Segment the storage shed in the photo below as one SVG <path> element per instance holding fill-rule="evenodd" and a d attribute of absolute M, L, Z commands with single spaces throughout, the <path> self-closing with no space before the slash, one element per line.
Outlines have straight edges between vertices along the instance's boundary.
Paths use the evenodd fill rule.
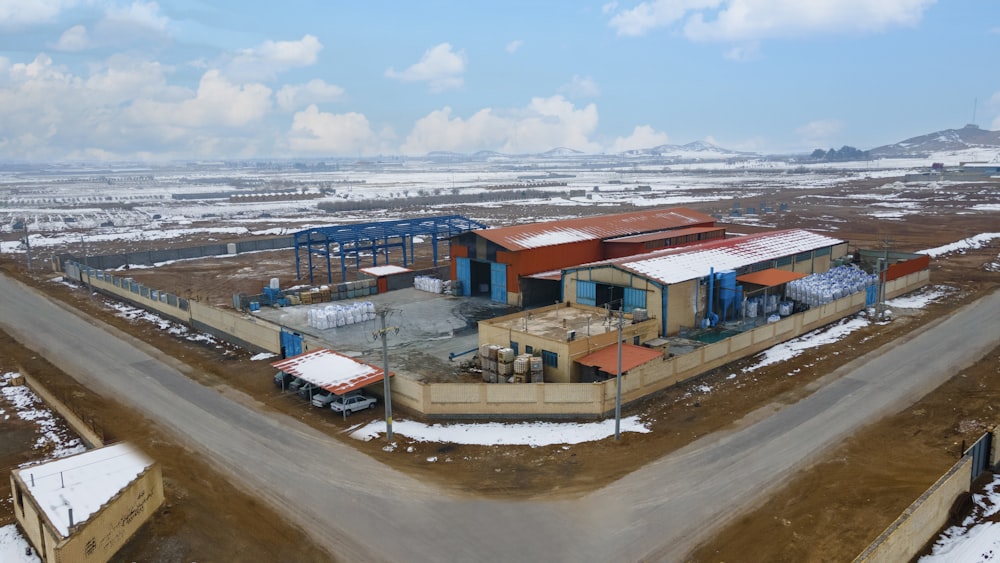
<path fill-rule="evenodd" d="M 73 561 L 108 562 L 143 524 L 154 515 L 164 498 L 160 466 L 130 444 L 119 443 L 97 449 L 27 467 L 12 470 L 10 478 L 16 519 L 43 561 Z"/>
<path fill-rule="evenodd" d="M 829 271 L 832 261 L 847 254 L 847 242 L 798 229 L 760 233 L 627 257 L 617 258 L 565 269 L 562 276 L 563 300 L 584 305 L 622 307 L 626 313 L 641 308 L 660 320 L 660 332 L 663 336 L 676 334 L 682 326 L 692 327 L 712 315 L 723 316 L 738 304 L 742 290 L 737 284 L 738 276 L 773 269 L 801 275 Z"/>

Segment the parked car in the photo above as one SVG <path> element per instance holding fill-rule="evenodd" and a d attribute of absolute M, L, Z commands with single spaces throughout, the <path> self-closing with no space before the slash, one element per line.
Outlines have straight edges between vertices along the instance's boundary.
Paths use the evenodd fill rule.
<path fill-rule="evenodd" d="M 306 399 L 310 399 L 316 394 L 324 390 L 320 386 L 310 382 L 306 382 L 297 389 L 297 394 L 302 398 Z"/>
<path fill-rule="evenodd" d="M 283 371 L 278 371 L 274 377 L 274 382 L 275 386 L 282 389 L 286 389 L 295 377 L 293 375 Z"/>
<path fill-rule="evenodd" d="M 287 389 L 290 391 L 297 392 L 300 387 L 307 382 L 301 378 L 296 377 L 288 384 Z"/>
<path fill-rule="evenodd" d="M 349 415 L 356 411 L 367 409 L 373 409 L 378 401 L 375 397 L 368 396 L 362 393 L 358 393 L 336 398 L 330 404 L 331 409 L 335 412 Z"/>
<path fill-rule="evenodd" d="M 313 406 L 323 408 L 328 407 L 331 402 L 337 398 L 337 395 L 330 391 L 324 389 L 314 394 L 311 401 Z"/>

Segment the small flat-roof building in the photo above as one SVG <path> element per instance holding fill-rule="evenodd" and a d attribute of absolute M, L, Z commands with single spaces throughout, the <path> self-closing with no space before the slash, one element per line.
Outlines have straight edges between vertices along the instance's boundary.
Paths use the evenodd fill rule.
<path fill-rule="evenodd" d="M 800 274 L 822 273 L 830 269 L 832 261 L 847 254 L 847 242 L 799 229 L 766 232 L 597 262 L 565 269 L 562 276 L 563 300 L 570 302 L 599 307 L 609 304 L 615 309 L 621 304 L 627 313 L 637 308 L 647 310 L 650 317 L 660 319 L 660 335 L 675 335 L 683 327 L 696 327 L 700 320 L 713 314 L 720 315 L 734 306 L 733 300 L 746 293 L 745 289 L 757 289 L 786 283 Z M 748 288 L 736 285 L 741 275 L 760 273 L 747 281 Z"/>
<path fill-rule="evenodd" d="M 715 227 L 711 216 L 687 208 L 677 207 L 579 218 L 472 231 L 453 236 L 450 244 L 452 261 L 451 278 L 460 281 L 463 295 L 489 295 L 493 301 L 524 306 L 554 303 L 559 300 L 560 291 L 559 282 L 535 274 L 624 255 L 647 252 L 651 249 L 696 242 L 724 236 L 724 229 Z M 644 238 L 628 239 L 639 234 Z"/>
<path fill-rule="evenodd" d="M 10 479 L 16 519 L 43 561 L 108 562 L 143 524 L 152 517 L 164 500 L 160 466 L 130 444 L 120 443 L 27 467 L 12 470 Z"/>

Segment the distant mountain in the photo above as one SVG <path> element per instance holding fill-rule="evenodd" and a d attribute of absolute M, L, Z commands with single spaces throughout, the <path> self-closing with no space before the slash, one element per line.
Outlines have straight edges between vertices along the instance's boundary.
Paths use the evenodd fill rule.
<path fill-rule="evenodd" d="M 656 158 L 676 160 L 719 160 L 742 157 L 757 156 L 755 153 L 736 151 L 719 147 L 706 141 L 696 141 L 683 145 L 666 144 L 647 149 L 637 149 L 623 152 L 624 157 L 637 157 Z"/>
<path fill-rule="evenodd" d="M 944 151 L 954 151 L 979 148 L 991 148 L 1000 149 L 1000 131 L 992 131 L 981 129 L 975 125 L 971 124 L 959 129 L 950 129 L 910 138 L 894 144 L 881 146 L 868 151 L 872 157 L 889 157 L 893 158 L 908 157 L 925 157 L 932 153 Z"/>
<path fill-rule="evenodd" d="M 557 147 L 541 154 L 540 156 L 547 157 L 556 157 L 579 156 L 586 154 L 581 151 L 564 147 Z"/>

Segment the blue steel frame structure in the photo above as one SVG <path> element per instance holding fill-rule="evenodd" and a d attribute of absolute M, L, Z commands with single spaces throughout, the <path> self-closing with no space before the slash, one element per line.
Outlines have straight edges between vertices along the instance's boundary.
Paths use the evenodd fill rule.
<path fill-rule="evenodd" d="M 360 252 L 370 250 L 372 255 L 372 266 L 378 266 L 378 251 L 396 248 L 402 249 L 403 267 L 408 266 L 407 241 L 409 245 L 409 255 L 413 257 L 413 236 L 431 236 L 434 266 L 438 266 L 438 239 L 447 239 L 455 235 L 470 231 L 489 228 L 486 224 L 458 215 L 449 215 L 416 219 L 361 223 L 348 225 L 305 229 L 294 234 L 297 279 L 302 279 L 300 249 L 306 248 L 310 284 L 314 284 L 313 255 L 326 257 L 327 283 L 333 283 L 332 274 L 331 255 L 340 255 L 341 280 L 346 280 L 346 254 L 353 252 L 356 267 L 361 268 Z"/>

